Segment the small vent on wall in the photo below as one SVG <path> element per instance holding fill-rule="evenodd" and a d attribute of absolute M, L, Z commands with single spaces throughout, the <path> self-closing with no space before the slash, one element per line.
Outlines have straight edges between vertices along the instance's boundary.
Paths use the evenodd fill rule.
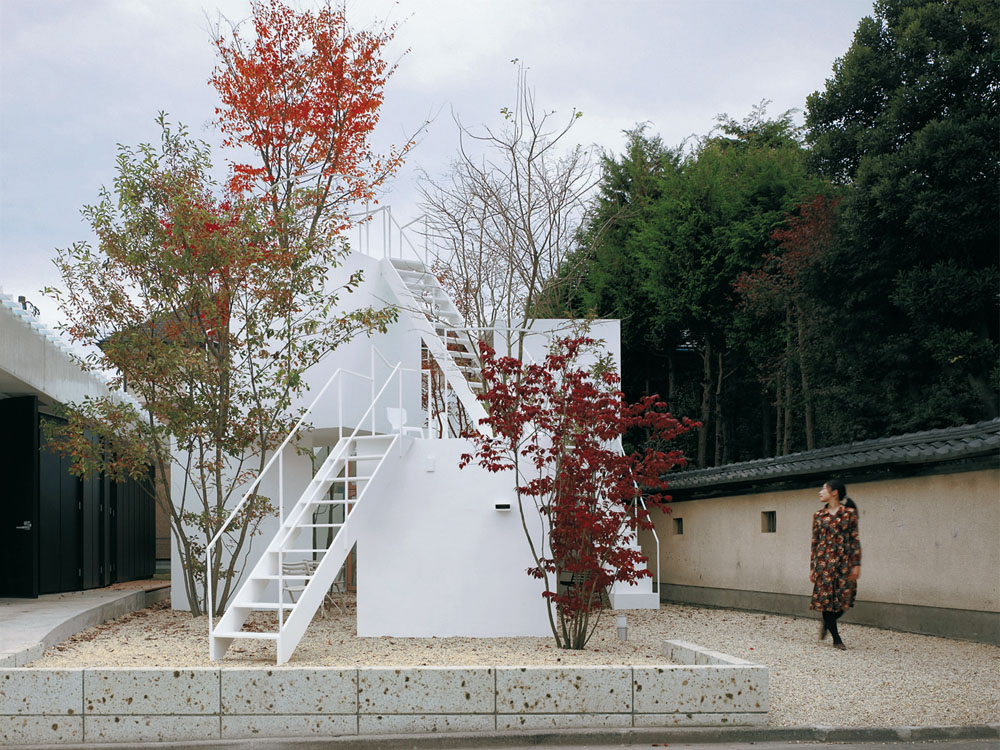
<path fill-rule="evenodd" d="M 680 535 L 684 533 L 683 518 L 673 518 L 673 528 L 674 534 Z"/>
<path fill-rule="evenodd" d="M 776 533 L 776 511 L 765 511 L 761 513 L 761 529 L 762 533 Z"/>

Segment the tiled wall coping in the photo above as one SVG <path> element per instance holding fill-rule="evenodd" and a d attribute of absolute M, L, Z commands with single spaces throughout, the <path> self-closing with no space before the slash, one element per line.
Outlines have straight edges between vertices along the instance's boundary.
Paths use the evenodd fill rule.
<path fill-rule="evenodd" d="M 274 668 L 42 669 L 20 668 L 0 670 L 0 744 L 141 742 L 453 731 L 492 731 L 557 728 L 750 725 L 766 724 L 768 705 L 768 668 L 677 641 L 666 642 L 664 652 L 687 663 L 658 666 L 555 667 Z"/>

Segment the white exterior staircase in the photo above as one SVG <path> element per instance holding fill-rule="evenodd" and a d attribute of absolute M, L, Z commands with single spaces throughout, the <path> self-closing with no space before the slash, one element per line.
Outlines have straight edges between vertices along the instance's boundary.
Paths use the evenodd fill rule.
<path fill-rule="evenodd" d="M 233 597 L 227 609 L 210 633 L 212 660 L 221 659 L 235 638 L 268 639 L 277 641 L 277 664 L 287 662 L 340 571 L 357 540 L 357 530 L 361 515 L 373 512 L 369 495 L 386 463 L 400 456 L 400 451 L 391 450 L 403 437 L 397 434 L 343 438 L 336 445 L 296 503 L 290 510 L 264 553 Z M 256 612 L 276 612 L 277 617 L 272 628 L 257 631 L 244 629 L 245 622 Z M 283 563 L 314 559 L 319 554 L 318 564 L 312 575 L 287 575 L 283 573 Z M 324 506 L 340 506 L 343 510 L 343 523 L 316 523 L 316 512 Z M 319 527 L 335 529 L 330 546 L 317 549 L 313 547 L 313 530 Z M 294 602 L 285 590 L 285 582 L 306 586 Z M 342 492 L 331 492 L 338 485 Z"/>
<path fill-rule="evenodd" d="M 436 277 L 421 261 L 393 258 L 385 261 L 385 276 L 419 334 L 429 354 L 441 369 L 447 383 L 461 404 L 474 428 L 479 429 L 479 420 L 486 417 L 485 409 L 475 396 L 485 387 L 475 340 L 455 305 Z"/>

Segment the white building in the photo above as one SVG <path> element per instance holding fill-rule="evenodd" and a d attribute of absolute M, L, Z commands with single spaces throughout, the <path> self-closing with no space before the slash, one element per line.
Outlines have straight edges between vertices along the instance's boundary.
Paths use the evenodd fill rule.
<path fill-rule="evenodd" d="M 278 664 L 286 662 L 346 562 L 356 573 L 358 635 L 363 636 L 543 636 L 551 634 L 540 582 L 525 574 L 533 564 L 517 507 L 513 472 L 489 473 L 474 464 L 460 470 L 460 455 L 471 451 L 472 443 L 456 435 L 486 415 L 475 394 L 481 386 L 475 342 L 480 332 L 469 330 L 444 290 L 421 259 L 392 257 L 388 251 L 376 255 L 352 252 L 336 273 L 340 278 L 362 269 L 365 283 L 349 299 L 356 308 L 391 305 L 399 309 L 399 320 L 383 335 L 355 338 L 309 372 L 310 396 L 320 394 L 307 419 L 312 426 L 276 454 L 260 480 L 260 491 L 281 506 L 280 523 L 276 518 L 249 557 L 244 582 L 211 632 L 212 659 L 221 658 L 235 637 L 276 639 Z M 526 355 L 541 361 L 552 333 L 566 329 L 568 321 L 536 320 L 525 340 Z M 648 577 L 642 585 L 610 592 L 617 608 L 658 607 L 658 598 Z M 253 611 L 283 611 L 279 632 L 248 633 L 240 629 Z M 591 331 L 620 364 L 619 324 L 611 320 L 595 322 Z M 186 602 L 176 549 L 173 558 L 173 606 Z M 296 561 L 308 561 L 304 570 L 290 565 Z M 171 482 L 175 490 L 183 483 L 176 474 Z"/>

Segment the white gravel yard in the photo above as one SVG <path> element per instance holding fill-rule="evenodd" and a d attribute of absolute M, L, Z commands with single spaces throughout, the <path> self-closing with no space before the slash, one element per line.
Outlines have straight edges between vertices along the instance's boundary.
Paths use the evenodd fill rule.
<path fill-rule="evenodd" d="M 897 632 L 841 623 L 840 630 L 849 650 L 841 652 L 817 640 L 817 619 L 664 604 L 659 611 L 628 611 L 629 639 L 624 645 L 616 639 L 614 617 L 605 612 L 594 637 L 584 652 L 558 650 L 547 638 L 357 638 L 354 601 L 347 597 L 344 614 L 333 612 L 326 620 L 317 615 L 288 666 L 571 665 L 643 665 L 663 663 L 659 648 L 665 639 L 680 639 L 770 667 L 770 726 L 890 726 L 968 725 L 1000 722 L 1000 647 Z M 236 641 L 220 664 L 208 661 L 207 621 L 160 605 L 87 630 L 54 647 L 29 666 L 47 668 L 111 667 L 274 666 L 274 643 L 255 641 Z"/>

